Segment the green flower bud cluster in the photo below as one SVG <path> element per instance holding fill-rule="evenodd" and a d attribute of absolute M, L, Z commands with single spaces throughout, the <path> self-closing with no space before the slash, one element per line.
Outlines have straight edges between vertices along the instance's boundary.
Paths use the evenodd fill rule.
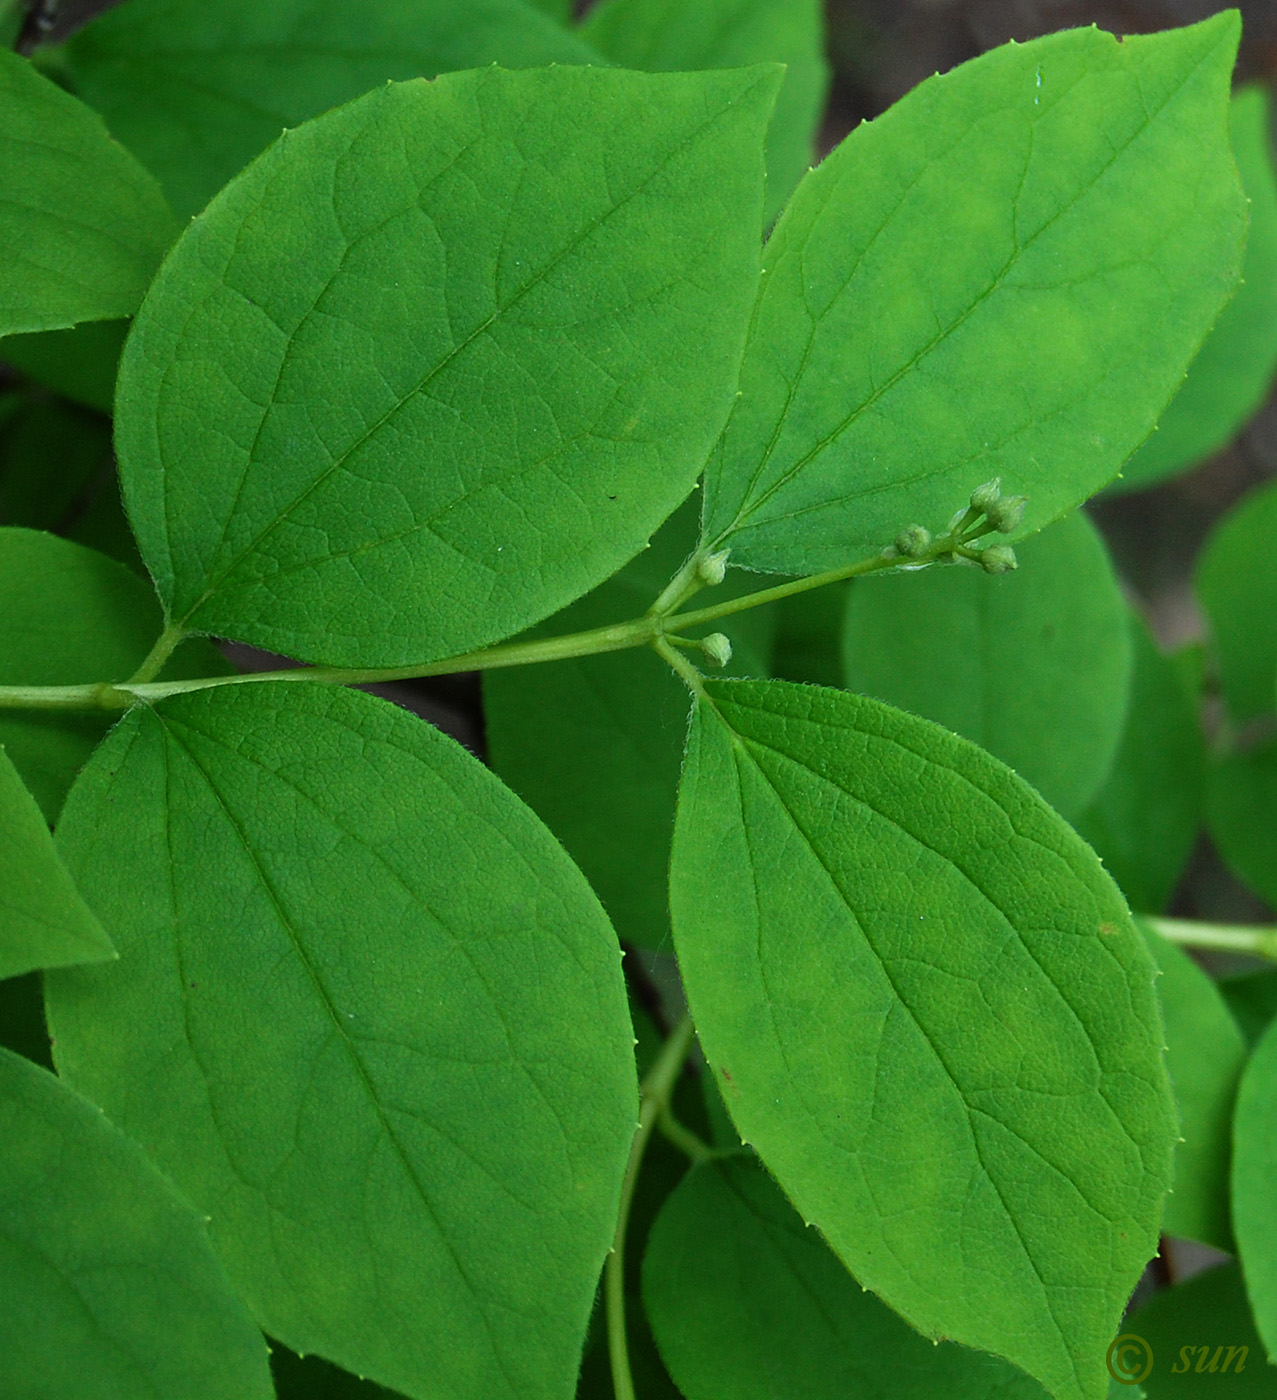
<path fill-rule="evenodd" d="M 970 499 L 970 513 L 977 517 L 983 515 L 992 531 L 1005 534 L 1012 533 L 1020 524 L 1023 518 L 1027 500 L 1025 496 L 1002 497 L 1000 478 L 995 478 L 972 491 Z"/>
<path fill-rule="evenodd" d="M 933 538 L 931 533 L 926 527 L 914 524 L 899 532 L 893 546 L 900 556 L 916 559 L 926 555 L 932 546 Z"/>
<path fill-rule="evenodd" d="M 1009 545 L 994 544 L 977 553 L 975 557 L 986 573 L 997 575 L 1017 569 L 1018 563 L 1014 551 Z"/>
<path fill-rule="evenodd" d="M 924 525 L 912 524 L 900 531 L 892 544 L 882 551 L 882 559 L 905 569 L 923 567 L 931 563 L 964 561 L 978 565 L 991 574 L 1005 573 L 1018 567 L 1015 554 L 1008 545 L 992 545 L 982 550 L 972 547 L 975 541 L 992 533 L 1009 534 L 1016 530 L 1023 520 L 1027 498 L 1023 496 L 1003 497 L 999 477 L 978 486 L 971 494 L 968 506 L 956 512 L 942 535 L 935 537 Z"/>
<path fill-rule="evenodd" d="M 716 632 L 708 635 L 700 641 L 700 647 L 705 659 L 714 666 L 720 669 L 725 667 L 730 663 L 733 653 L 732 645 L 729 638 L 721 632 Z"/>
<path fill-rule="evenodd" d="M 701 583 L 707 586 L 715 586 L 722 583 L 725 578 L 730 549 L 725 549 L 703 556 L 696 562 L 696 574 Z"/>

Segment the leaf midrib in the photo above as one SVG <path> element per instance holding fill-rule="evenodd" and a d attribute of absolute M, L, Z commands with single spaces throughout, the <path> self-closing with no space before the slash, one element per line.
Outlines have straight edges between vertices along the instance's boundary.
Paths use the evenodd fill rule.
<path fill-rule="evenodd" d="M 656 163 L 631 190 L 574 234 L 567 244 L 446 354 L 416 384 L 329 463 L 309 485 L 284 506 L 264 528 L 206 583 L 204 590 L 176 624 L 184 627 L 227 578 L 278 528 L 355 453 L 418 396 L 476 341 L 601 229 L 612 218 L 642 195 L 651 183 L 755 91 L 757 82 L 734 95 L 711 115 L 692 129 L 676 147 L 662 152 Z M 346 244 L 337 267 L 324 284 L 281 351 L 278 379 L 287 363 L 290 350 L 302 328 L 309 324 L 317 309 L 317 303 L 337 278 L 355 244 Z M 240 486 L 223 530 L 223 537 L 232 519 L 254 459 L 247 455 Z M 171 559 L 174 545 L 168 531 L 166 510 L 166 548 Z M 261 423 L 269 416 L 269 404 Z"/>

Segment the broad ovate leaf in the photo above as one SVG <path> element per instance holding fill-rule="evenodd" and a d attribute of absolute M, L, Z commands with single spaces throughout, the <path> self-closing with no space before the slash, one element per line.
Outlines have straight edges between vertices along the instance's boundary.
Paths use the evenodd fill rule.
<path fill-rule="evenodd" d="M 767 214 L 773 219 L 813 162 L 816 132 L 822 115 L 830 71 L 824 57 L 824 15 L 818 0 L 611 0 L 603 0 L 589 11 L 581 31 L 597 50 L 623 67 L 657 71 L 672 71 L 738 67 L 760 62 L 784 62 L 786 74 L 767 139 Z"/>
<path fill-rule="evenodd" d="M 1234 1125 L 1232 1190 L 1233 1226 L 1255 1321 L 1270 1359 L 1277 1356 L 1277 1193 L 1272 1188 L 1277 1175 L 1277 1023 L 1271 1024 L 1252 1052 L 1239 1087 Z"/>
<path fill-rule="evenodd" d="M 1141 1339 L 1144 1359 L 1151 1357 L 1152 1367 L 1144 1382 L 1148 1400 L 1202 1400 L 1210 1396 L 1227 1395 L 1228 1400 L 1270 1400 L 1277 1391 L 1277 1374 L 1267 1363 L 1248 1303 L 1241 1269 L 1232 1261 L 1217 1265 L 1156 1293 L 1129 1315 L 1122 1330 Z"/>
<path fill-rule="evenodd" d="M 1277 535 L 1277 483 L 1268 483 L 1254 489 L 1215 526 L 1201 554 L 1196 571 L 1196 591 L 1208 618 L 1213 660 L 1231 718 L 1239 726 L 1275 711 L 1274 676 L 1277 671 L 1277 553 L 1272 544 Z"/>
<path fill-rule="evenodd" d="M 730 544 L 735 562 L 766 570 L 814 574 L 884 546 L 910 521 L 940 529 L 978 484 L 1000 475 L 1007 489 L 1032 496 L 1035 527 L 1060 515 L 1106 484 L 1150 432 L 1238 279 L 1247 213 L 1229 143 L 1227 95 L 1240 23 L 1231 11 L 1190 28 L 1119 40 L 1092 27 L 1002 48 L 921 84 L 879 119 L 864 123 L 800 185 L 766 248 L 763 282 L 735 410 L 707 469 L 706 541 L 715 548 Z"/>
<path fill-rule="evenodd" d="M 1227 865 L 1269 903 L 1277 906 L 1277 740 L 1270 740 L 1252 749 L 1231 754 L 1220 762 L 1209 772 L 1206 799 L 1207 826 L 1212 839 Z"/>
<path fill-rule="evenodd" d="M 383 87 L 286 135 L 196 218 L 168 260 L 127 342 L 118 391 L 118 442 L 125 495 L 144 556 L 174 624 L 336 664 L 401 666 L 483 645 L 541 619 L 616 572 L 688 493 L 730 406 L 758 268 L 764 134 L 780 72 L 771 67 L 702 74 L 650 75 L 589 68 L 490 69 Z"/>
<path fill-rule="evenodd" d="M 1277 179 L 1274 174 L 1271 129 L 1271 102 L 1263 88 L 1254 85 L 1241 89 L 1232 100 L 1230 121 L 1233 149 L 1250 206 L 1250 221 L 1241 281 L 1234 299 L 1225 307 L 1189 370 L 1187 378 L 1158 424 L 1157 430 L 1124 468 L 1113 489 L 1129 490 L 1149 487 L 1197 463 L 1227 443 L 1262 404 L 1269 391 L 1277 365 Z"/>
<path fill-rule="evenodd" d="M 843 634 L 845 684 L 953 729 L 1010 765 L 1064 815 L 1072 816 L 1086 805 L 1111 769 L 1127 711 L 1132 664 L 1127 608 L 1102 539 L 1083 514 L 1075 513 L 1019 546 L 1020 570 L 993 578 L 975 568 L 932 567 L 922 573 L 859 581 L 850 590 Z"/>
<path fill-rule="evenodd" d="M 16 976 L 35 969 L 109 959 L 115 956 L 111 942 L 80 897 L 53 844 L 48 825 L 5 752 L 0 745 L 0 978 Z"/>
<path fill-rule="evenodd" d="M 107 977 L 60 972 L 45 978 L 58 1069 L 142 1145 L 209 1219 L 212 1242 L 262 1327 L 298 1352 L 315 1352 L 419 1400 L 559 1400 L 570 1393 L 600 1268 L 609 1245 L 637 1106 L 631 1032 L 615 937 L 586 882 L 534 816 L 460 746 L 406 712 L 358 691 L 268 682 L 196 693 L 128 714 L 78 781 L 59 830 L 60 847 L 87 900 L 114 936 L 121 957 Z"/>
<path fill-rule="evenodd" d="M 1130 698 L 1119 744 L 1107 777 L 1085 809 L 1073 819 L 1076 828 L 1098 853 L 1134 909 L 1154 913 L 1165 907 L 1188 861 L 1203 820 L 1205 777 L 1205 740 L 1192 697 L 1170 658 L 1161 652 L 1142 620 L 1132 611 L 1130 621 L 1133 657 Z"/>
<path fill-rule="evenodd" d="M 998 1353 L 1038 1379 L 1059 1400 L 1105 1394 L 1104 1351 L 1157 1237 L 1176 1121 L 1164 1068 L 1153 964 L 1119 893 L 1091 851 L 1021 778 L 965 739 L 868 698 L 789 682 L 704 682 L 691 728 L 672 854 L 671 909 L 678 959 L 707 1060 L 744 1141 L 755 1147 L 803 1218 L 816 1226 L 852 1273 L 923 1333 Z"/>
<path fill-rule="evenodd" d="M 523 0 L 373 0 L 353 7 L 345 0 L 129 0 L 94 18 L 63 50 L 67 67 L 82 97 L 106 117 L 116 135 L 158 175 L 175 208 L 191 215 L 288 127 L 293 127 L 385 83 L 498 63 L 508 68 L 600 61 L 594 51 L 580 39 Z"/>
<path fill-rule="evenodd" d="M 130 315 L 135 310 L 178 226 L 156 182 L 108 133 L 99 115 L 35 70 L 27 60 L 0 49 L 0 293 L 0 336 L 68 327 L 76 323 Z"/>
<path fill-rule="evenodd" d="M 43 1069 L 0 1048 L 0 1324 L 0 1394 L 27 1400 L 269 1400 L 273 1396 L 264 1341 L 213 1255 L 202 1220 L 145 1156 L 91 1105 Z"/>
<path fill-rule="evenodd" d="M 1225 1251 L 1233 1248 L 1229 1216 L 1229 1180 L 1232 1117 L 1238 1082 L 1246 1061 L 1247 1047 L 1237 1024 L 1214 983 L 1185 952 L 1146 925 L 1141 926 L 1161 975 L 1157 983 L 1166 1033 L 1168 1071 L 1180 1119 L 1172 1193 L 1167 1197 L 1162 1233 L 1203 1241 Z"/>
<path fill-rule="evenodd" d="M 1046 1400 L 1040 1385 L 1000 1360 L 947 1343 L 937 1347 L 910 1329 L 892 1311 L 859 1286 L 816 1233 L 805 1223 L 756 1161 L 740 1154 L 696 1166 L 667 1199 L 653 1228 L 643 1261 L 643 1296 L 661 1354 L 689 1400 L 845 1400 L 853 1396 L 887 1396 L 897 1400 Z"/>

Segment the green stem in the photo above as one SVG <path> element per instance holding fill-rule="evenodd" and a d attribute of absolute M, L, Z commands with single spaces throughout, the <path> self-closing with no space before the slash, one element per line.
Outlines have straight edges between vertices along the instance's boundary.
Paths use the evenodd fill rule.
<path fill-rule="evenodd" d="M 373 684 L 572 658 L 620 650 L 651 643 L 664 628 L 661 619 L 647 617 L 578 633 L 529 642 L 508 643 L 430 663 L 420 663 L 394 668 L 303 667 L 169 682 L 140 681 L 136 678 L 123 683 L 52 687 L 0 687 L 0 708 L 34 708 L 123 709 L 138 700 L 153 702 L 175 695 L 206 689 L 271 681 L 347 684 Z M 157 642 L 151 658 L 159 654 L 161 642 Z"/>
<path fill-rule="evenodd" d="M 917 568 L 936 561 L 938 553 L 916 559 L 878 554 L 850 565 L 741 596 L 691 612 L 674 614 L 666 618 L 667 624 L 676 622 L 682 627 L 699 625 L 726 617 L 747 609 L 782 600 L 824 586 L 892 568 Z"/>
<path fill-rule="evenodd" d="M 639 1120 L 623 1180 L 614 1243 L 606 1263 L 604 1284 L 609 1355 L 616 1400 L 636 1400 L 630 1365 L 625 1310 L 624 1251 L 630 1209 L 643 1158 L 654 1128 L 668 1106 L 674 1087 L 691 1047 L 694 1029 L 690 1016 L 684 1018 L 669 1036 L 641 1085 Z"/>
<path fill-rule="evenodd" d="M 108 682 L 63 686 L 0 686 L 0 709 L 70 710 L 74 711 L 123 710 L 133 703 L 134 697 L 121 691 Z"/>
<path fill-rule="evenodd" d="M 124 709 L 137 701 L 155 702 L 171 696 L 217 687 L 276 681 L 363 685 L 414 679 L 583 657 L 653 644 L 696 692 L 700 689 L 700 675 L 665 642 L 666 633 L 689 626 L 696 626 L 837 582 L 892 568 L 920 568 L 951 552 L 951 542 L 944 536 L 925 557 L 908 559 L 886 551 L 841 568 L 744 595 L 691 612 L 651 612 L 640 618 L 587 631 L 531 641 L 505 643 L 436 661 L 389 668 L 296 667 L 282 670 L 163 682 L 153 679 L 185 633 L 175 625 L 167 627 L 136 674 L 128 682 L 65 686 L 0 686 L 0 708 L 101 710 Z M 700 587 L 692 558 L 661 597 L 688 596 Z"/>
<path fill-rule="evenodd" d="M 657 1121 L 657 1128 L 668 1141 L 682 1152 L 695 1164 L 710 1160 L 718 1154 L 697 1134 L 683 1124 L 674 1114 L 668 1106 Z"/>
<path fill-rule="evenodd" d="M 1277 927 L 1269 926 L 1220 924 L 1167 918 L 1141 916 L 1142 921 L 1167 940 L 1181 945 L 1200 949 L 1248 954 L 1277 961 Z"/>
<path fill-rule="evenodd" d="M 703 693 L 703 679 L 699 671 L 684 657 L 673 648 L 664 636 L 654 639 L 653 646 L 657 652 L 685 682 L 694 694 L 700 697 Z"/>
<path fill-rule="evenodd" d="M 181 628 L 172 624 L 167 624 L 153 647 L 129 681 L 130 685 L 151 682 L 159 673 L 176 647 L 184 638 L 186 634 Z"/>

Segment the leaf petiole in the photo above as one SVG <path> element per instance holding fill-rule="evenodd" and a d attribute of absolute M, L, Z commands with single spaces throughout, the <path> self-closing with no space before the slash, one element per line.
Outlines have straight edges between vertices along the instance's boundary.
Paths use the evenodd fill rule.
<path fill-rule="evenodd" d="M 156 681 L 152 679 L 186 633 L 173 625 L 166 628 L 134 676 L 127 681 L 64 686 L 0 686 L 0 709 L 122 710 L 139 701 L 151 703 L 176 695 L 216 687 L 274 681 L 362 685 L 431 677 L 583 657 L 653 644 L 686 680 L 695 668 L 669 660 L 675 654 L 664 638 L 676 627 L 696 626 L 841 581 L 894 568 L 914 570 L 953 556 L 956 538 L 942 535 L 922 554 L 912 558 L 888 549 L 837 569 L 749 593 L 692 612 L 660 614 L 654 610 L 640 618 L 572 634 L 534 640 L 505 643 L 431 662 L 388 668 L 347 668 L 314 666 L 176 681 Z M 685 599 L 699 586 L 685 567 L 678 574 Z"/>
<path fill-rule="evenodd" d="M 1220 924 L 1179 919 L 1141 916 L 1141 921 L 1170 942 L 1196 949 L 1247 954 L 1277 961 L 1277 926 L 1267 926 Z"/>

